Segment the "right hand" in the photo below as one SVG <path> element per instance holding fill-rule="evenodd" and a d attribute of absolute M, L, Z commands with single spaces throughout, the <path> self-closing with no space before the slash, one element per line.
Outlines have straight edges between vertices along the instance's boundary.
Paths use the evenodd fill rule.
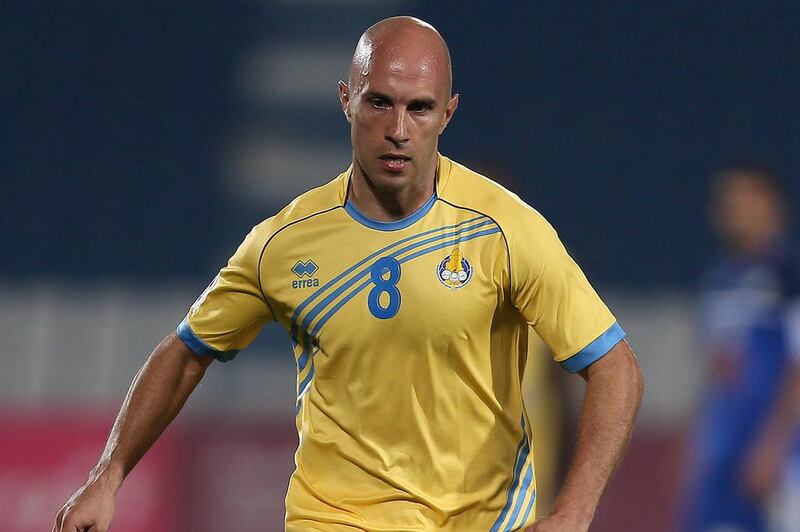
<path fill-rule="evenodd" d="M 107 532 L 114 512 L 115 496 L 113 492 L 95 483 L 88 482 L 74 492 L 57 514 L 52 532 Z"/>
<path fill-rule="evenodd" d="M 743 478 L 745 490 L 756 500 L 764 500 L 772 493 L 779 483 L 782 467 L 785 463 L 786 454 L 782 450 L 780 443 L 773 438 L 764 438 L 745 461 L 744 465 Z"/>

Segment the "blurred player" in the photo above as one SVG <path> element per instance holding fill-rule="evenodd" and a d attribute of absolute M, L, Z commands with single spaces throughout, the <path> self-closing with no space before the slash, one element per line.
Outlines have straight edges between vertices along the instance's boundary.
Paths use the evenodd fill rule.
<path fill-rule="evenodd" d="M 438 139 L 456 110 L 459 95 L 452 95 L 449 52 L 440 35 L 428 24 L 405 16 L 382 21 L 365 32 L 356 47 L 348 83 L 339 82 L 341 106 L 350 125 L 354 165 L 329 183 L 303 194 L 278 214 L 255 227 L 178 327 L 178 333 L 163 340 L 135 380 L 98 465 L 58 515 L 55 530 L 107 529 L 119 484 L 182 406 L 212 359 L 229 360 L 252 341 L 266 320 L 280 321 L 292 338 L 298 368 L 296 424 L 300 441 L 286 499 L 286 530 L 518 530 L 534 522 L 536 495 L 529 430 L 520 390 L 530 323 L 547 343 L 563 367 L 586 378 L 586 396 L 577 452 L 553 513 L 533 526 L 535 531 L 585 531 L 627 441 L 641 397 L 641 373 L 619 325 L 566 252 L 548 223 L 516 196 L 487 179 L 438 154 Z"/>
<path fill-rule="evenodd" d="M 800 354 L 798 311 L 800 300 L 800 271 L 785 233 L 787 216 L 783 193 L 771 171 L 757 165 L 741 164 L 722 168 L 716 175 L 713 185 L 711 211 L 713 226 L 724 245 L 724 254 L 704 277 L 701 331 L 709 357 L 710 371 L 690 463 L 694 481 L 689 492 L 686 529 L 690 531 L 759 531 L 768 529 L 768 495 L 774 492 L 796 439 L 796 421 L 792 422 L 790 413 L 798 391 L 797 369 L 800 365 L 791 363 L 792 352 Z"/>

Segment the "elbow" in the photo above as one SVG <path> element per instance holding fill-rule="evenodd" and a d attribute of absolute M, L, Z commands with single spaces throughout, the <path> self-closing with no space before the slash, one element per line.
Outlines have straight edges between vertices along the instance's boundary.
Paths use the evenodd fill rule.
<path fill-rule="evenodd" d="M 644 393 L 644 376 L 640 365 L 632 349 L 630 352 L 629 362 L 627 370 L 627 380 L 630 384 L 631 395 L 635 401 L 637 412 Z"/>

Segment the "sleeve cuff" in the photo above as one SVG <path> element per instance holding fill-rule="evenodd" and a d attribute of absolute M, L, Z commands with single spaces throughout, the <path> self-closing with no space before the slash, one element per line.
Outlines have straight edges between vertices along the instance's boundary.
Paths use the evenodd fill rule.
<path fill-rule="evenodd" d="M 572 356 L 560 362 L 561 366 L 571 373 L 575 373 L 584 369 L 602 357 L 621 340 L 626 336 L 625 332 L 616 321 L 603 333 L 588 345 Z"/>
<path fill-rule="evenodd" d="M 191 328 L 189 324 L 187 315 L 178 326 L 176 331 L 179 338 L 190 350 L 199 355 L 208 355 L 212 356 L 221 362 L 225 362 L 233 359 L 238 354 L 239 350 L 221 351 L 217 350 L 211 347 L 197 336 Z"/>

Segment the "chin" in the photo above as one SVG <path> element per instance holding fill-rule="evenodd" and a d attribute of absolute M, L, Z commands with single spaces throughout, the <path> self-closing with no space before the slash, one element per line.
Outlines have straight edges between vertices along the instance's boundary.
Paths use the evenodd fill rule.
<path fill-rule="evenodd" d="M 391 192 L 398 192 L 408 187 L 413 182 L 413 178 L 409 172 L 395 173 L 390 173 L 380 170 L 371 175 L 371 180 L 374 186 L 382 191 Z"/>
<path fill-rule="evenodd" d="M 417 174 L 415 168 L 407 168 L 400 172 L 391 172 L 379 167 L 366 169 L 362 165 L 362 170 L 367 178 L 373 186 L 381 190 L 390 191 L 399 191 L 404 189 L 410 185 L 414 181 Z"/>

